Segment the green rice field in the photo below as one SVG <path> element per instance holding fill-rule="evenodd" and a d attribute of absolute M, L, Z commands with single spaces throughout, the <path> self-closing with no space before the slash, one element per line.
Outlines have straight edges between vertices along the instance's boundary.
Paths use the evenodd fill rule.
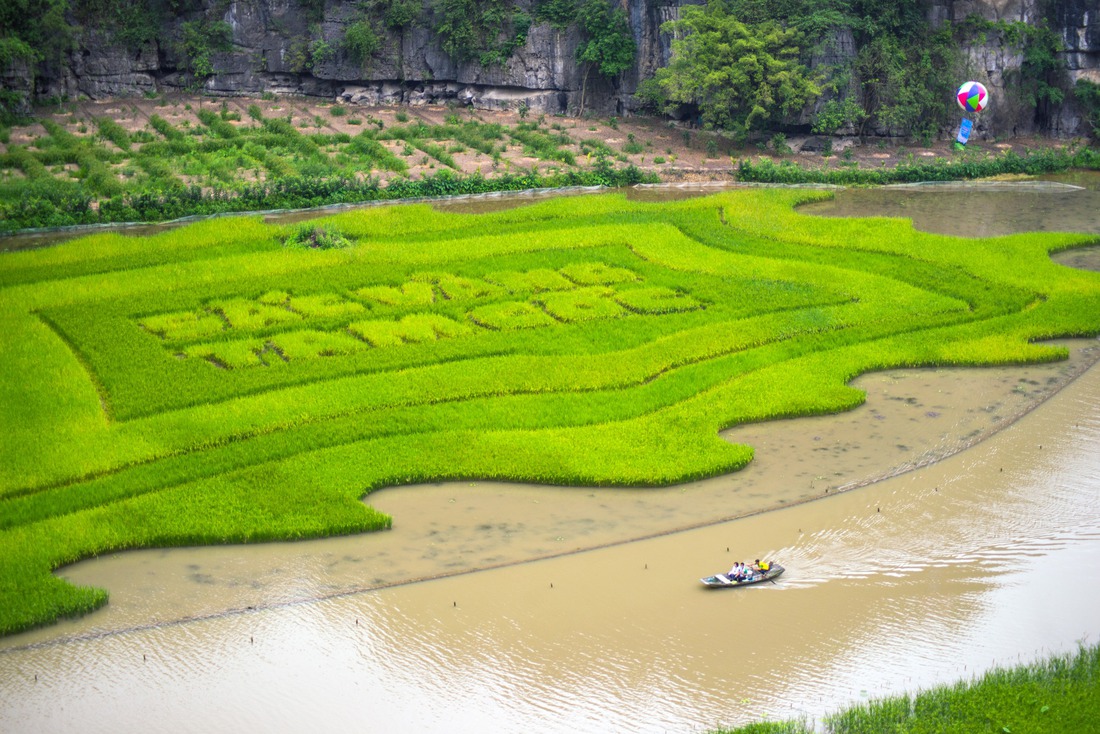
<path fill-rule="evenodd" d="M 663 204 L 633 202 L 618 194 L 557 199 L 492 214 L 445 213 L 422 204 L 352 211 L 289 226 L 265 224 L 257 217 L 217 218 L 143 238 L 99 233 L 47 249 L 0 254 L 0 421 L 0 633 L 10 634 L 106 604 L 108 590 L 76 587 L 50 573 L 76 560 L 132 548 L 287 540 L 384 529 L 392 520 L 361 500 L 382 486 L 454 479 L 499 479 L 560 485 L 657 486 L 738 470 L 752 460 L 752 447 L 727 443 L 718 432 L 734 424 L 852 409 L 865 397 L 846 383 L 865 371 L 935 365 L 1003 365 L 1063 359 L 1066 351 L 1036 343 L 1042 339 L 1100 334 L 1100 275 L 1054 264 L 1050 252 L 1096 243 L 1096 235 L 1032 234 L 973 240 L 917 233 L 906 220 L 830 220 L 799 215 L 795 205 L 830 195 L 824 192 L 751 190 Z"/>

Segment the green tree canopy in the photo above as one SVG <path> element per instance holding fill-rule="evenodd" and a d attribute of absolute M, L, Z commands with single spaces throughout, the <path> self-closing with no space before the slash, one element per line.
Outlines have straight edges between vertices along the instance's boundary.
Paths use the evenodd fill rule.
<path fill-rule="evenodd" d="M 515 0 L 433 0 L 434 30 L 439 37 L 442 49 L 453 59 L 460 62 L 476 60 L 483 66 L 504 64 L 516 50 L 526 43 L 531 17 L 516 4 Z"/>
<path fill-rule="evenodd" d="M 578 61 L 595 65 L 601 75 L 610 78 L 622 73 L 634 63 L 636 47 L 625 13 L 622 9 L 611 7 L 606 0 L 587 0 L 578 7 L 578 22 L 586 37 L 577 50 Z"/>
<path fill-rule="evenodd" d="M 210 21 L 204 17 L 199 19 L 182 23 L 180 48 L 187 59 L 187 67 L 191 73 L 194 87 L 198 88 L 215 73 L 212 56 L 214 53 L 227 51 L 232 48 L 232 28 L 226 21 Z"/>
<path fill-rule="evenodd" d="M 785 29 L 775 22 L 767 21 L 751 27 L 739 21 L 722 1 L 711 2 L 704 7 L 683 7 L 681 20 L 666 23 L 661 30 L 674 34 L 670 66 L 659 70 L 644 94 L 667 107 L 673 104 L 696 104 L 706 125 L 731 131 L 740 136 L 795 114 L 820 92 L 799 60 L 801 35 L 796 29 Z"/>
<path fill-rule="evenodd" d="M 605 78 L 613 79 L 633 65 L 637 48 L 625 13 L 622 9 L 611 6 L 607 0 L 583 0 L 577 8 L 577 22 L 584 34 L 584 39 L 577 49 L 576 54 L 577 61 L 583 64 L 585 69 L 581 97 L 581 114 L 584 110 L 588 76 L 593 67 Z"/>

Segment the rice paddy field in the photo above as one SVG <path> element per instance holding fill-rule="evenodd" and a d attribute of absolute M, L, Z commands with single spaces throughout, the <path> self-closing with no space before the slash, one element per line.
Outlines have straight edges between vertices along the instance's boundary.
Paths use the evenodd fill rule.
<path fill-rule="evenodd" d="M 105 605 L 109 590 L 73 586 L 50 572 L 81 559 L 132 548 L 286 540 L 383 530 L 394 520 L 369 506 L 369 493 L 379 487 L 451 479 L 501 479 L 548 484 L 652 487 L 738 470 L 752 460 L 753 447 L 727 443 L 717 433 L 734 424 L 847 410 L 865 398 L 846 383 L 865 371 L 936 365 L 1000 365 L 1059 360 L 1065 353 L 1038 340 L 1100 334 L 1100 274 L 1056 265 L 1049 253 L 1096 243 L 1095 235 L 1033 234 L 971 240 L 917 232 L 906 220 L 814 218 L 797 213 L 795 206 L 830 194 L 803 190 L 750 190 L 669 203 L 634 202 L 619 194 L 557 199 L 493 214 L 446 213 L 421 204 L 349 212 L 292 225 L 265 224 L 257 217 L 217 218 L 143 238 L 99 233 L 47 249 L 0 254 L 0 418 L 6 428 L 0 458 L 0 633 L 9 634 Z"/>

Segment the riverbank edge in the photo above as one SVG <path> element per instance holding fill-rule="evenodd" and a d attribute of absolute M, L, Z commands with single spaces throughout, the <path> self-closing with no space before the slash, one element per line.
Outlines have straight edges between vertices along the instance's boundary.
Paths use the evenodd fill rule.
<path fill-rule="evenodd" d="M 1100 643 L 1081 644 L 1075 653 L 1051 655 L 1041 660 L 1010 667 L 996 667 L 971 680 L 938 686 L 913 693 L 887 697 L 852 706 L 823 718 L 824 730 L 805 720 L 765 721 L 731 729 L 714 730 L 710 734 L 851 734 L 889 731 L 898 733 L 936 731 L 1027 731 L 1033 734 L 1058 734 L 1069 731 L 1085 731 L 1081 727 L 1100 720 L 1100 687 L 1095 684 L 1100 675 Z"/>
<path fill-rule="evenodd" d="M 631 539 L 632 540 L 637 540 L 644 539 L 647 537 L 656 537 L 660 535 L 664 535 L 692 528 L 693 527 L 702 527 L 716 524 L 742 517 L 747 517 L 753 514 L 760 514 L 751 512 L 733 517 L 726 517 L 713 520 L 686 527 L 678 528 L 653 534 L 653 536 L 643 536 L 639 538 Z M 773 509 L 779 509 L 779 507 L 771 507 L 760 510 L 760 512 L 769 511 Z M 781 505 L 781 507 L 785 507 L 792 506 L 792 504 L 801 504 L 799 502 Z M 405 582 L 408 583 L 418 580 L 428 580 L 426 579 L 415 579 Z M 803 501 L 811 501 L 818 498 L 814 497 L 815 498 L 808 498 Z M 587 550 L 593 549 L 604 546 L 593 546 L 592 548 L 584 549 Z M 873 482 L 869 481 L 857 486 L 862 486 Z M 907 471 L 917 466 L 913 466 L 905 469 Z M 856 486 L 847 487 L 844 489 L 852 489 Z M 608 545 L 616 545 L 621 543 L 611 543 Z M 485 570 L 480 568 L 478 569 L 471 569 L 474 570 Z M 1014 417 L 1012 421 L 1017 420 Z M 505 564 L 508 565 L 516 565 L 514 564 Z M 530 560 L 537 560 L 535 559 L 527 559 Z M 629 540 L 623 542 L 630 542 Z M 1065 383 L 1068 384 L 1069 380 Z"/>
<path fill-rule="evenodd" d="M 646 541 L 747 519 L 823 500 L 866 487 L 945 461 L 1000 434 L 1055 397 L 1100 363 L 1100 339 L 1093 339 L 1095 343 L 1076 368 L 1063 372 L 1061 381 L 1039 399 L 1031 401 L 992 429 L 956 445 L 954 449 L 930 459 L 886 472 L 817 496 L 797 501 L 757 508 L 743 513 L 666 529 L 638 536 L 536 556 L 392 581 L 342 589 L 301 599 L 284 600 L 268 604 L 251 604 L 245 607 L 224 609 L 214 612 L 157 620 L 146 624 L 119 629 L 101 630 L 85 634 L 63 635 L 46 640 L 0 647 L 0 656 L 17 651 L 80 642 L 134 632 L 178 627 L 189 624 L 238 615 L 248 615 L 307 604 L 343 599 L 363 594 L 509 568 L 538 562 L 549 561 Z M 51 626 L 47 623 L 37 627 L 0 635 L 0 640 L 12 640 L 22 633 Z M 747 729 L 713 734 L 757 734 L 756 730 Z M 764 729 L 763 734 L 787 734 L 787 730 Z M 959 368 L 928 368 L 933 369 L 981 369 L 972 367 Z M 793 730 L 788 734 L 803 734 L 802 730 Z M 56 576 L 63 570 L 63 566 L 53 571 Z M 885 374 L 903 370 L 885 370 Z M 871 373 L 862 373 L 856 379 Z"/>
<path fill-rule="evenodd" d="M 433 201 L 461 197 L 623 188 L 640 185 L 720 182 L 735 184 L 845 188 L 976 180 L 1004 177 L 1030 177 L 1079 170 L 1100 170 L 1100 150 L 1070 145 L 1018 154 L 1011 150 L 999 155 L 982 154 L 956 159 L 938 157 L 926 162 L 902 161 L 897 166 L 817 168 L 791 161 L 761 157 L 755 164 L 749 158 L 739 158 L 735 167 L 694 171 L 672 169 L 663 175 L 642 170 L 633 165 L 576 170 L 545 176 L 533 173 L 487 177 L 480 174 L 457 174 L 446 171 L 414 180 L 402 179 L 384 185 L 335 179 L 291 179 L 299 184 L 282 185 L 279 195 L 269 194 L 267 187 L 202 191 L 168 192 L 156 196 L 125 194 L 119 207 L 107 211 L 183 211 L 182 216 L 133 220 L 100 216 L 100 210 L 90 210 L 91 220 L 61 226 L 0 229 L 0 246 L 7 237 L 65 232 L 84 234 L 112 228 L 182 223 L 220 216 L 246 216 L 328 209 L 367 204 L 379 205 Z M 276 206 L 259 208 L 256 203 L 270 200 Z M 315 194 L 317 186 L 327 189 L 319 198 Z M 309 189 L 310 195 L 296 193 L 297 188 Z"/>

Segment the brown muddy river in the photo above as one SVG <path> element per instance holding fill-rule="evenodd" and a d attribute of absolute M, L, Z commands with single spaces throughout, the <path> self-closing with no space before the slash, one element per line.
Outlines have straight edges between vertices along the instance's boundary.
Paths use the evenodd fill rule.
<path fill-rule="evenodd" d="M 308 543 L 134 552 L 77 564 L 61 575 L 111 589 L 111 604 L 90 616 L 0 641 L 0 732 L 192 732 L 342 730 L 401 732 L 689 732 L 761 718 L 819 717 L 851 702 L 954 680 L 1097 639 L 1100 620 L 1100 366 L 1100 342 L 1076 339 L 1068 362 L 1012 369 L 902 371 L 867 375 L 853 383 L 868 393 L 867 404 L 850 413 L 737 428 L 727 437 L 756 446 L 756 461 L 739 474 L 666 489 L 599 490 L 460 483 L 383 490 L 369 501 L 396 518 L 392 532 Z M 756 557 L 776 558 L 789 570 L 777 583 L 736 590 L 706 591 L 697 578 Z M 1075 266 L 1100 269 L 1100 249 L 1071 254 Z M 1062 197 L 1064 193 L 1012 192 L 1016 210 L 1038 196 Z M 946 199 L 932 200 L 922 216 L 941 221 Z M 868 214 L 851 206 L 841 191 L 836 213 Z M 914 201 L 948 192 L 901 194 Z"/>

